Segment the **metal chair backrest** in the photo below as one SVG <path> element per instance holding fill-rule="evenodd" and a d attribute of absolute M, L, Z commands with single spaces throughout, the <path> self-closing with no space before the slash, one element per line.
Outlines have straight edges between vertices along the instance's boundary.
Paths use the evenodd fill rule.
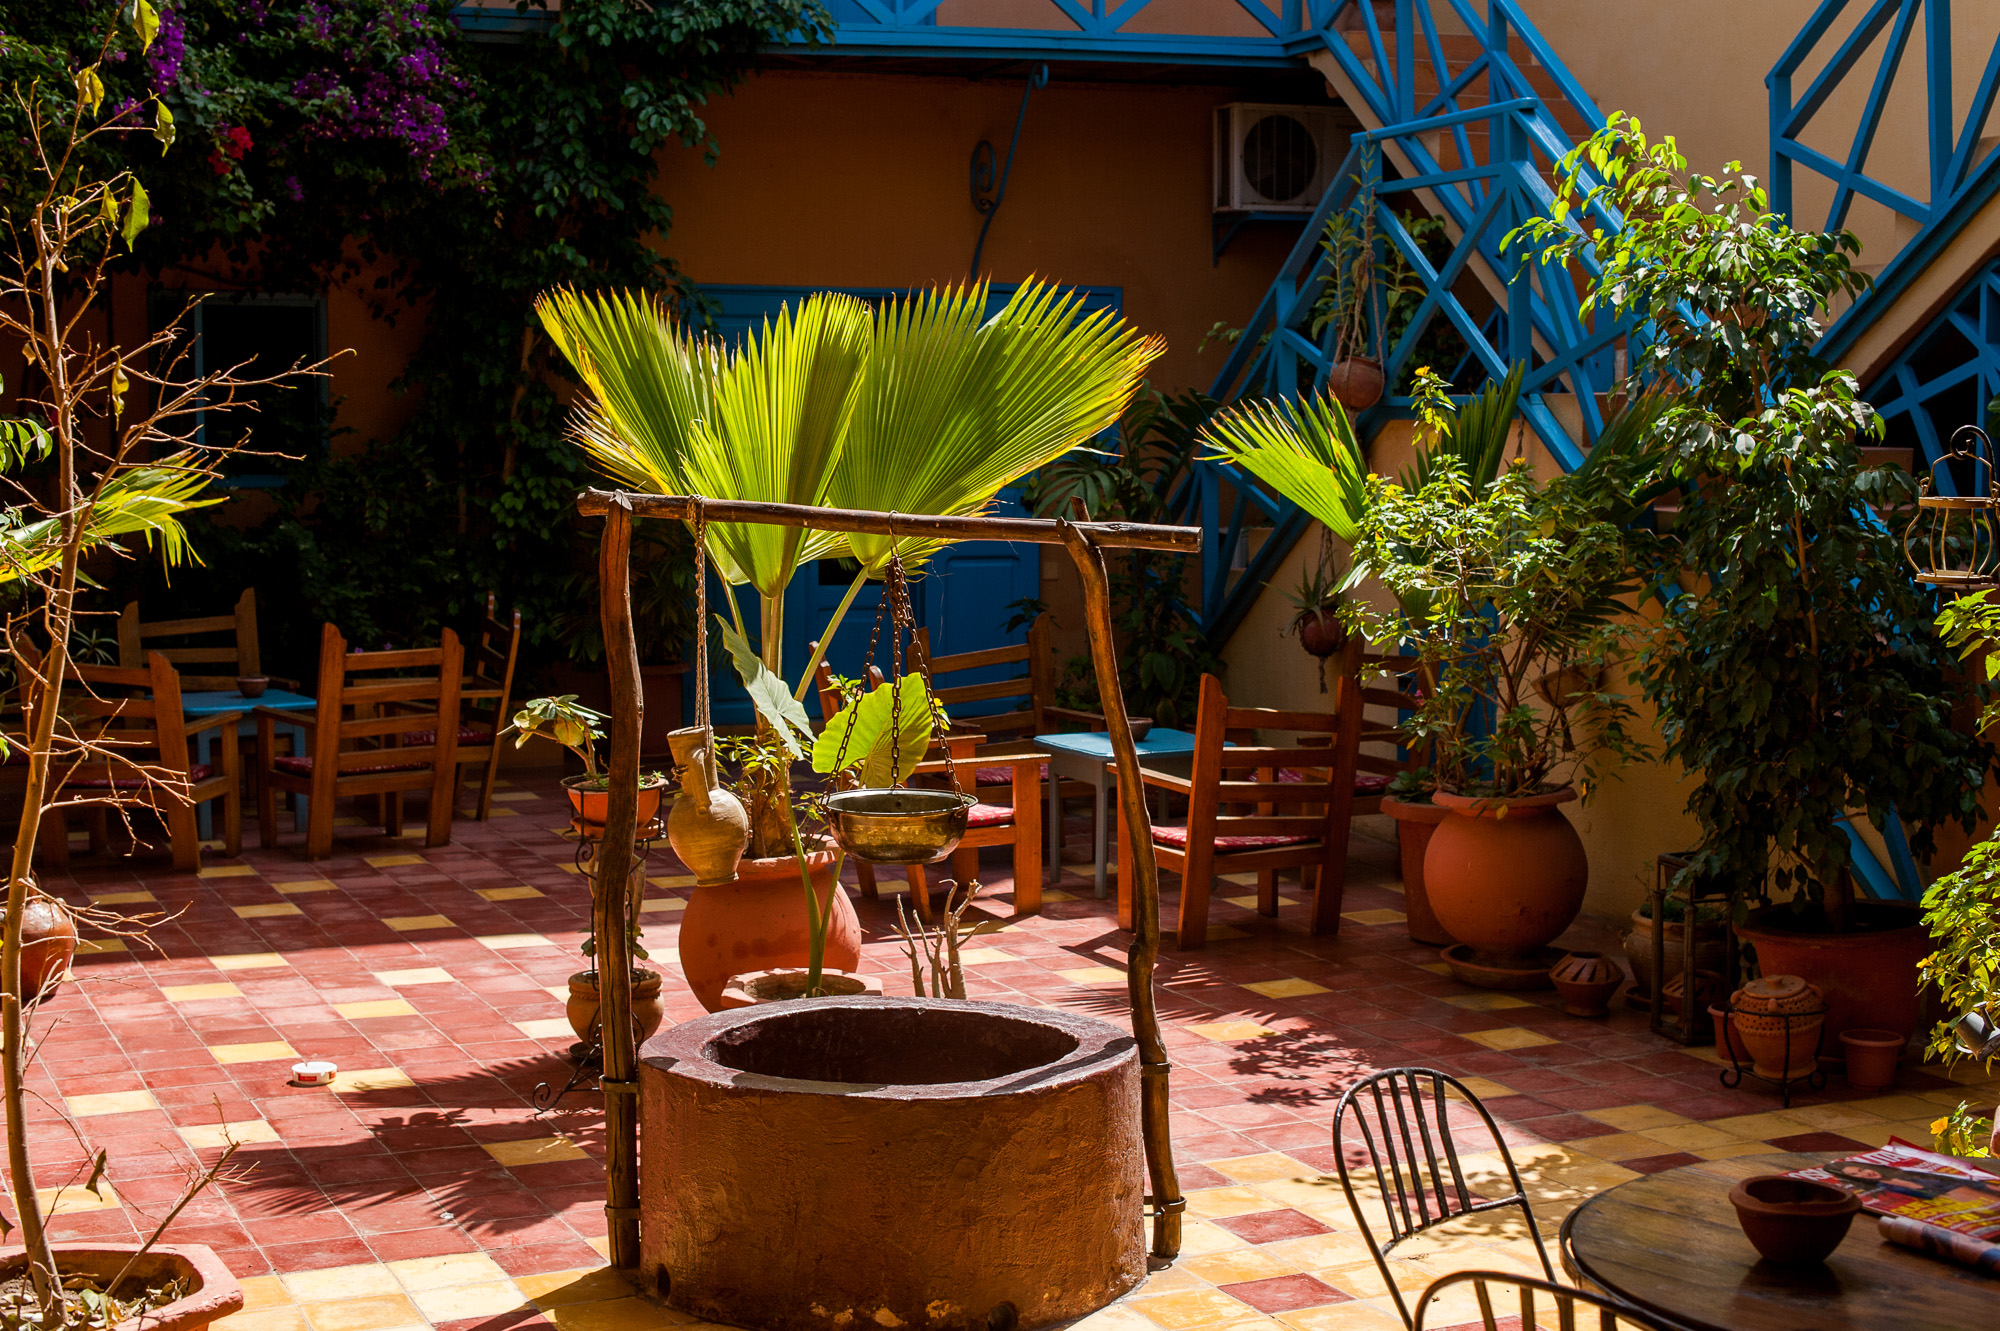
<path fill-rule="evenodd" d="M 1517 1168 L 1493 1118 L 1475 1095 L 1454 1077 L 1433 1069 L 1407 1067 L 1379 1072 L 1351 1086 L 1335 1110 L 1332 1134 L 1341 1184 L 1358 1225 L 1406 1326 L 1413 1325 L 1410 1312 L 1387 1264 L 1387 1254 L 1401 1242 L 1456 1217 L 1518 1206 L 1549 1280 L 1556 1278 Z M 1504 1165 L 1511 1192 L 1495 1197 L 1475 1188 L 1463 1161 L 1456 1134 L 1480 1129 L 1452 1124 L 1451 1106 L 1455 1099 L 1475 1113 L 1484 1137 L 1477 1150 L 1494 1152 Z M 1358 1194 L 1348 1157 L 1348 1126 L 1353 1122 L 1380 1192 L 1388 1233 L 1387 1242 L 1379 1242 Z"/>
<path fill-rule="evenodd" d="M 1681 1326 L 1607 1296 L 1513 1273 L 1473 1270 L 1450 1273 L 1431 1284 L 1420 1298 L 1414 1324 L 1417 1331 L 1430 1327 L 1464 1327 L 1475 1324 L 1483 1331 L 1503 1331 L 1502 1320 L 1525 1331 L 1548 1327 L 1561 1331 L 1685 1331 Z M 1480 1321 L 1467 1324 L 1463 1304 L 1456 1300 L 1450 1308 L 1434 1312 L 1437 1303 L 1465 1285 L 1470 1285 Z"/>

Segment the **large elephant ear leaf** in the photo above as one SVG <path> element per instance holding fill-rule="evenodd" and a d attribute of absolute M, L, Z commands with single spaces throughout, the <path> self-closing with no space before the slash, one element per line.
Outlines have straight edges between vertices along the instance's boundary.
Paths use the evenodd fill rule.
<path fill-rule="evenodd" d="M 805 750 L 802 741 L 811 737 L 811 722 L 801 702 L 794 698 L 782 679 L 766 666 L 744 638 L 718 614 L 717 619 L 726 648 L 759 716 L 779 737 L 793 759 L 805 757 Z"/>
<path fill-rule="evenodd" d="M 899 698 L 895 684 L 886 681 L 849 702 L 831 719 L 813 747 L 813 766 L 817 772 L 857 771 L 863 787 L 881 789 L 907 779 L 924 757 L 933 735 L 932 697 L 922 679 L 908 676 L 901 681 Z"/>

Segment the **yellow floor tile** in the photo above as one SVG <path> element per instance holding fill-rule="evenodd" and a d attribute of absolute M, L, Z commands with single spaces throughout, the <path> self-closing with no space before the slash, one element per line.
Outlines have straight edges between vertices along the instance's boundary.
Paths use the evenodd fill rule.
<path fill-rule="evenodd" d="M 208 1046 L 209 1050 L 220 1063 L 229 1064 L 299 1058 L 298 1054 L 286 1041 L 272 1041 L 213 1046 Z"/>
<path fill-rule="evenodd" d="M 515 1285 L 503 1275 L 501 1279 L 488 1283 L 456 1286 L 426 1290 L 414 1294 L 413 1299 L 419 1311 L 432 1323 L 475 1317 L 494 1317 L 526 1306 L 527 1301 Z"/>
<path fill-rule="evenodd" d="M 686 909 L 688 902 L 683 898 L 652 898 L 642 900 L 640 907 L 641 912 L 681 911 Z"/>
<path fill-rule="evenodd" d="M 313 1331 L 383 1331 L 423 1324 L 423 1319 L 406 1296 L 397 1295 L 303 1304 L 302 1309 Z"/>
<path fill-rule="evenodd" d="M 556 1272 L 514 1277 L 514 1283 L 523 1295 L 538 1307 L 546 1309 L 567 1304 L 594 1302 L 629 1296 L 633 1290 L 615 1271 L 608 1268 L 581 1268 Z"/>
<path fill-rule="evenodd" d="M 1451 967 L 1447 964 L 1442 962 L 1434 962 L 1420 965 L 1416 968 L 1442 976 L 1450 976 L 1454 974 Z"/>
<path fill-rule="evenodd" d="M 1253 1311 L 1247 1305 L 1215 1289 L 1198 1289 L 1159 1296 L 1134 1299 L 1131 1306 L 1158 1326 L 1174 1331 L 1241 1319 Z"/>
<path fill-rule="evenodd" d="M 1190 1190 L 1185 1195 L 1189 1214 L 1213 1219 L 1253 1213 L 1272 1209 L 1269 1199 L 1249 1187 L 1224 1187 Z"/>
<path fill-rule="evenodd" d="M 1763 1141 L 1776 1137 L 1795 1135 L 1813 1130 L 1810 1125 L 1788 1112 L 1769 1111 L 1752 1114 L 1736 1116 L 1708 1121 L 1708 1125 L 1732 1134 L 1742 1139 Z"/>
<path fill-rule="evenodd" d="M 958 957 L 962 966 L 973 966 L 1010 962 L 1018 959 L 1009 954 L 996 948 L 974 948 L 961 951 Z"/>
<path fill-rule="evenodd" d="M 1404 912 L 1384 908 L 1378 909 L 1342 913 L 1342 918 L 1364 925 L 1387 925 L 1406 922 L 1407 917 Z"/>
<path fill-rule="evenodd" d="M 262 903 L 232 907 L 233 911 L 239 918 L 248 919 L 281 917 L 302 915 L 303 911 L 296 905 L 288 903 Z"/>
<path fill-rule="evenodd" d="M 209 1323 L 213 1331 L 310 1331 L 301 1310 L 288 1302 L 278 1306 L 245 1310 Z"/>
<path fill-rule="evenodd" d="M 79 1213 L 121 1208 L 121 1203 L 109 1180 L 99 1180 L 95 1191 L 82 1185 L 72 1185 L 36 1190 L 36 1195 L 45 1216 Z"/>
<path fill-rule="evenodd" d="M 243 1277 L 239 1280 L 244 1296 L 244 1311 L 248 1312 L 274 1307 L 288 1307 L 293 1303 L 290 1295 L 285 1289 L 280 1276 Z"/>
<path fill-rule="evenodd" d="M 435 967 L 424 967 L 370 973 L 378 982 L 388 987 L 403 987 L 454 982 L 453 978 L 446 969 Z"/>
<path fill-rule="evenodd" d="M 114 938 L 86 938 L 80 940 L 76 949 L 76 954 L 81 955 L 114 953 L 124 953 L 130 951 L 122 939 Z"/>
<path fill-rule="evenodd" d="M 1275 980 L 1246 983 L 1241 987 L 1270 999 L 1292 998 L 1330 992 L 1326 987 L 1304 979 L 1294 977 Z"/>
<path fill-rule="evenodd" d="M 481 889 L 476 891 L 477 895 L 490 902 L 538 898 L 543 897 L 543 893 L 530 886 L 522 885 L 498 888 Z"/>
<path fill-rule="evenodd" d="M 336 890 L 339 884 L 325 879 L 311 879 L 274 884 L 274 889 L 281 894 L 289 896 L 293 895 L 308 894 Z"/>
<path fill-rule="evenodd" d="M 1069 1325 L 1067 1331 L 1156 1331 L 1156 1324 L 1146 1318 L 1124 1302 L 1118 1302 L 1099 1310 Z"/>
<path fill-rule="evenodd" d="M 405 1000 L 399 999 L 361 1001 L 335 1005 L 335 1010 L 341 1017 L 351 1020 L 419 1015 L 416 1008 Z"/>
<path fill-rule="evenodd" d="M 310 1303 L 399 1294 L 402 1289 L 394 1273 L 382 1263 L 364 1263 L 283 1274 L 280 1279 L 295 1302 Z"/>
<path fill-rule="evenodd" d="M 1258 1183 L 1271 1180 L 1315 1177 L 1319 1172 L 1282 1153 L 1273 1152 L 1206 1162 L 1236 1183 Z"/>
<path fill-rule="evenodd" d="M 516 790 L 512 791 L 495 791 L 491 798 L 497 802 L 502 801 L 513 802 L 538 800 L 540 797 L 538 793 L 531 791 Z"/>
<path fill-rule="evenodd" d="M 108 906 L 132 904 L 157 903 L 157 898 L 152 892 L 145 890 L 134 890 L 106 893 L 94 893 L 89 895 L 92 906 Z"/>
<path fill-rule="evenodd" d="M 226 971 L 282 967 L 290 965 L 281 954 L 267 952 L 253 953 L 212 955 L 207 959 L 218 969 Z"/>
<path fill-rule="evenodd" d="M 580 875 L 584 872 L 580 867 L 573 863 L 562 863 L 557 866 L 561 871 L 574 875 Z"/>
<path fill-rule="evenodd" d="M 232 982 L 215 982 L 204 984 L 162 986 L 161 995 L 172 1003 L 190 1002 L 221 998 L 242 997 L 241 990 Z"/>
<path fill-rule="evenodd" d="M 1886 1095 L 1856 1103 L 1854 1107 L 1865 1109 L 1885 1119 L 1903 1119 L 1919 1117 L 1935 1112 L 1936 1104 L 1915 1094 Z"/>
<path fill-rule="evenodd" d="M 1492 1049 L 1501 1051 L 1559 1043 L 1551 1037 L 1523 1028 L 1501 1028 L 1495 1030 L 1464 1032 L 1462 1037 Z"/>
<path fill-rule="evenodd" d="M 1250 937 L 1244 930 L 1226 925 L 1208 924 L 1204 936 L 1207 941 L 1226 941 Z M 1045 891 L 1043 895 L 1045 900 L 1057 899 L 1050 893 Z"/>
<path fill-rule="evenodd" d="M 151 1092 L 143 1089 L 126 1091 L 85 1094 L 66 1097 L 65 1101 L 71 1114 L 78 1117 L 87 1117 L 153 1110 L 159 1107 Z"/>
<path fill-rule="evenodd" d="M 1311 1271 L 1333 1266 L 1346 1266 L 1361 1262 L 1373 1262 L 1364 1240 L 1354 1234 L 1333 1233 L 1314 1235 L 1263 1245 L 1262 1250 L 1300 1270 Z"/>
<path fill-rule="evenodd" d="M 1195 1256 L 1239 1248 L 1246 1246 L 1243 1240 L 1218 1226 L 1197 1218 L 1189 1217 L 1184 1222 L 1182 1252 L 1184 1256 Z"/>
<path fill-rule="evenodd" d="M 1489 1011 L 1536 1006 L 1532 1001 L 1511 993 L 1486 991 L 1482 992 L 1443 996 L 1443 1001 L 1463 1009 L 1473 1011 Z"/>
<path fill-rule="evenodd" d="M 330 1088 L 334 1094 L 356 1094 L 371 1091 L 398 1089 L 412 1087 L 415 1082 L 405 1073 L 394 1066 L 372 1069 L 344 1070 L 336 1074 Z"/>
<path fill-rule="evenodd" d="M 1513 1089 L 1499 1082 L 1483 1077 L 1474 1076 L 1459 1079 L 1469 1093 L 1483 1101 L 1515 1094 Z M 1458 1098 L 1455 1092 L 1450 1092 L 1452 1098 Z"/>
<path fill-rule="evenodd" d="M 1405 1331 L 1404 1324 L 1388 1307 L 1378 1307 L 1371 1303 L 1345 1303 L 1298 1310 L 1277 1315 L 1276 1322 L 1294 1331 Z"/>
<path fill-rule="evenodd" d="M 251 877 L 256 876 L 256 870 L 250 865 L 216 865 L 201 868 L 198 872 L 198 877 L 202 879 L 213 879 Z"/>
<path fill-rule="evenodd" d="M 1071 983 L 1081 985 L 1122 984 L 1126 983 L 1126 973 L 1115 968 L 1099 966 L 1057 971 L 1058 975 Z"/>
<path fill-rule="evenodd" d="M 556 986 L 545 986 L 545 991 L 560 1001 L 566 1002 L 571 993 L 566 984 Z"/>
<path fill-rule="evenodd" d="M 1252 1021 L 1241 1020 L 1235 1021 L 1194 1025 L 1187 1028 L 1191 1032 L 1212 1040 L 1222 1042 L 1244 1040 L 1274 1035 L 1275 1031 Z"/>
<path fill-rule="evenodd" d="M 1880 1122 L 1891 1116 L 1877 1111 L 1870 1104 L 1839 1103 L 1797 1107 L 1785 1111 L 1787 1115 L 1820 1130 L 1838 1131 L 1850 1127 Z"/>
<path fill-rule="evenodd" d="M 553 946 L 552 941 L 538 933 L 511 933 L 493 935 L 477 936 L 476 941 L 493 950 L 505 950 L 544 946 Z"/>
<path fill-rule="evenodd" d="M 403 932 L 451 928 L 455 927 L 447 917 L 440 915 L 407 916 L 385 917 L 380 922 L 393 930 Z"/>
<path fill-rule="evenodd" d="M 189 1146 L 197 1150 L 212 1149 L 220 1150 L 232 1142 L 240 1145 L 261 1142 L 276 1142 L 281 1139 L 275 1129 L 263 1118 L 226 1123 L 178 1128 L 178 1133 Z"/>
<path fill-rule="evenodd" d="M 1667 1153 L 1671 1148 L 1662 1140 L 1646 1133 L 1613 1133 L 1565 1143 L 1567 1147 L 1612 1162 Z"/>
<path fill-rule="evenodd" d="M 574 1029 L 565 1017 L 517 1021 L 513 1023 L 529 1039 L 549 1039 L 556 1038 L 575 1039 Z"/>
<path fill-rule="evenodd" d="M 1691 1122 L 1686 1117 L 1651 1105 L 1631 1105 L 1586 1111 L 1585 1116 L 1624 1132 L 1648 1131 L 1654 1128 L 1685 1124 Z"/>
<path fill-rule="evenodd" d="M 1692 1154 L 1708 1160 L 1718 1160 L 1747 1155 L 1770 1154 L 1771 1149 L 1767 1142 L 1726 1142 L 1717 1145 L 1686 1148 Z"/>
<path fill-rule="evenodd" d="M 588 1154 L 562 1135 L 548 1137 L 484 1143 L 483 1147 L 498 1163 L 507 1168 L 562 1161 L 588 1159 Z"/>
<path fill-rule="evenodd" d="M 364 857 L 365 861 L 371 868 L 388 868 L 421 865 L 426 862 L 421 855 L 409 854 Z"/>
<path fill-rule="evenodd" d="M 1692 1122 L 1647 1128 L 1645 1134 L 1676 1150 L 1687 1151 L 1718 1148 L 1740 1142 L 1740 1138 L 1704 1123 Z"/>
<path fill-rule="evenodd" d="M 1214 1286 L 1268 1278 L 1295 1273 L 1299 1269 L 1269 1254 L 1263 1248 L 1243 1248 L 1204 1256 L 1182 1259 L 1181 1266 Z"/>
<path fill-rule="evenodd" d="M 689 1316 L 634 1297 L 584 1303 L 566 1304 L 551 1309 L 545 1314 L 560 1331 L 658 1331 L 665 1327 L 685 1326 L 691 1331 L 706 1331 L 712 1324 L 697 1322 Z"/>
<path fill-rule="evenodd" d="M 677 875 L 675 876 L 649 876 L 646 881 L 649 885 L 660 888 L 669 889 L 696 886 L 695 876 L 689 875 Z"/>

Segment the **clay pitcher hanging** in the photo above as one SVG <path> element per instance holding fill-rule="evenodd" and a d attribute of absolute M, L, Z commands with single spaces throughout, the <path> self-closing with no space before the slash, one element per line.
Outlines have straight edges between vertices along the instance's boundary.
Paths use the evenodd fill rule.
<path fill-rule="evenodd" d="M 694 875 L 697 886 L 713 886 L 736 882 L 737 866 L 749 842 L 750 819 L 739 799 L 716 784 L 714 765 L 714 738 L 711 726 L 703 725 L 672 731 L 667 740 L 680 773 L 682 788 L 668 816 L 667 831 L 671 849 Z"/>

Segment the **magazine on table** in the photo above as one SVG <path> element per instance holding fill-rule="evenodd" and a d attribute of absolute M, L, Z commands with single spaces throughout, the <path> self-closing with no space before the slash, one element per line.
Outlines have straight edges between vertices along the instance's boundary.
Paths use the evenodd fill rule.
<path fill-rule="evenodd" d="M 2000 1243 L 2000 1177 L 1957 1159 L 1932 1152 L 1892 1136 L 1886 1147 L 1793 1172 L 1791 1177 L 1840 1184 L 1859 1195 L 1864 1209 L 1875 1214 L 1924 1222 L 1989 1243 Z"/>

